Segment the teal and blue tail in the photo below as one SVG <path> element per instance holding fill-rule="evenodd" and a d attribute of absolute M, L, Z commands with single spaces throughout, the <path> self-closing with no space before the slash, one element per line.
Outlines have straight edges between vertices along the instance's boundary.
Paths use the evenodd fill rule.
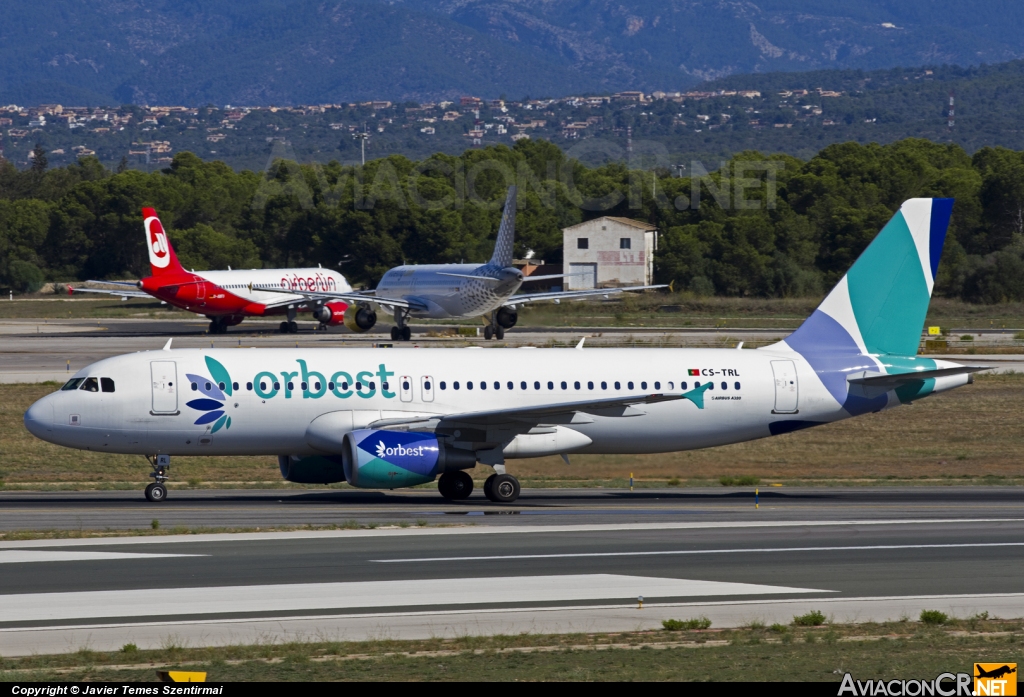
<path fill-rule="evenodd" d="M 885 397 L 870 400 L 849 394 L 846 377 L 855 370 L 883 371 L 882 365 L 899 362 L 897 357 L 914 357 L 917 352 L 952 211 L 953 199 L 909 199 L 885 226 L 817 309 L 784 343 L 807 359 L 830 392 L 851 414 L 881 408 Z"/>

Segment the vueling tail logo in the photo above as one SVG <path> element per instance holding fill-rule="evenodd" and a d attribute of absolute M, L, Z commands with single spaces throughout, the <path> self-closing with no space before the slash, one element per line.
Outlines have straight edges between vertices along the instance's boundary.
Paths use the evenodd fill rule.
<path fill-rule="evenodd" d="M 379 441 L 376 447 L 376 456 L 381 459 L 388 457 L 424 457 L 424 450 L 423 446 L 407 448 L 399 444 L 392 448 L 388 448 L 383 441 Z"/>
<path fill-rule="evenodd" d="M 191 384 L 191 390 L 203 393 L 204 397 L 188 401 L 185 406 L 204 413 L 193 423 L 197 425 L 204 425 L 213 423 L 210 433 L 215 433 L 222 428 L 229 429 L 231 425 L 231 417 L 226 415 L 223 408 L 228 396 L 232 395 L 233 387 L 229 373 L 223 365 L 208 355 L 205 359 L 209 371 L 212 377 L 207 377 L 191 374 L 185 374 Z"/>

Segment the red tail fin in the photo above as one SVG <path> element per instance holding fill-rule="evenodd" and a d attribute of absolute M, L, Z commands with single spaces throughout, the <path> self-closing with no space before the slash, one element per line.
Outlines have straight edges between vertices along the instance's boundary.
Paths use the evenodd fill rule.
<path fill-rule="evenodd" d="M 147 247 L 153 276 L 186 273 L 177 258 L 169 239 L 154 208 L 143 208 L 144 225 L 147 241 Z"/>

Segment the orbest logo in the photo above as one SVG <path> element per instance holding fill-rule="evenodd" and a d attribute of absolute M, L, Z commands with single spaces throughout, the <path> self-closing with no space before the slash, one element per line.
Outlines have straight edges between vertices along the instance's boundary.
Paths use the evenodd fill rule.
<path fill-rule="evenodd" d="M 394 456 L 403 457 L 424 457 L 423 446 L 407 448 L 400 444 L 390 448 L 385 445 L 383 441 L 379 441 L 375 451 L 378 458 L 383 459 Z"/>

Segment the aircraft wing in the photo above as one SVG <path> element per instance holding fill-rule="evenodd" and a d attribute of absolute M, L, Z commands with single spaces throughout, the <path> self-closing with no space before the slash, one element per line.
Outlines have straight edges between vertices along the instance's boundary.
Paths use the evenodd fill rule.
<path fill-rule="evenodd" d="M 892 374 L 884 374 L 872 371 L 862 371 L 849 375 L 847 379 L 848 383 L 865 387 L 880 388 L 887 390 L 894 389 L 911 382 L 932 378 L 969 374 L 990 369 L 990 366 L 957 366 L 948 368 Z"/>
<path fill-rule="evenodd" d="M 544 292 L 519 294 L 511 296 L 502 305 L 512 307 L 531 302 L 573 300 L 600 296 L 607 297 L 611 295 L 634 291 L 657 289 L 668 287 L 667 284 L 635 286 L 599 289 L 593 289 L 574 291 Z"/>
<path fill-rule="evenodd" d="M 401 299 L 386 299 L 357 292 L 338 292 L 300 291 L 256 286 L 250 289 L 264 292 L 279 293 L 294 296 L 299 296 L 309 300 L 324 301 L 339 300 L 350 303 L 373 303 L 387 308 L 418 309 L 424 309 L 417 303 Z"/>
<path fill-rule="evenodd" d="M 457 426 L 471 428 L 506 427 L 512 430 L 527 430 L 536 424 L 590 423 L 589 415 L 620 417 L 638 416 L 644 413 L 638 406 L 671 401 L 690 400 L 699 409 L 704 409 L 704 392 L 710 388 L 711 382 L 684 393 L 656 393 L 558 403 L 543 405 L 445 415 L 422 416 L 409 418 L 384 419 L 370 424 L 371 428 L 402 430 L 430 429 L 443 431 L 452 429 Z"/>
<path fill-rule="evenodd" d="M 69 294 L 82 293 L 94 293 L 111 295 L 125 298 L 129 297 L 146 298 L 153 298 L 153 296 L 145 292 L 137 290 L 124 290 L 102 289 L 78 288 L 68 286 Z M 133 286 L 135 284 L 124 284 Z"/>

